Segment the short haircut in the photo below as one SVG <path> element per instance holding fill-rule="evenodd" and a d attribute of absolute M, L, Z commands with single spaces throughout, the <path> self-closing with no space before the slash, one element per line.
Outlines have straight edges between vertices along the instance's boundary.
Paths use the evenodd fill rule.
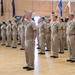
<path fill-rule="evenodd" d="M 65 18 L 65 22 L 68 22 L 69 19 L 67 18 Z"/>

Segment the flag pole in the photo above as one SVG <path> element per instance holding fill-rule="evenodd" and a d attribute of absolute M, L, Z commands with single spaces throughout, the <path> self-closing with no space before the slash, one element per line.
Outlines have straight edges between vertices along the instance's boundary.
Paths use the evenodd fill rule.
<path fill-rule="evenodd" d="M 67 6 L 67 5 L 66 6 L 64 10 L 65 13 Z"/>
<path fill-rule="evenodd" d="M 58 6 L 55 11 L 56 12 L 58 8 Z"/>

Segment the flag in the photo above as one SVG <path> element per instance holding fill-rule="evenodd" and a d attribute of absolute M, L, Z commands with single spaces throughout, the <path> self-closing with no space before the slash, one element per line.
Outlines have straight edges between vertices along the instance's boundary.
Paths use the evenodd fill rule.
<path fill-rule="evenodd" d="M 4 11 L 3 0 L 1 0 L 1 16 L 5 15 L 4 14 Z"/>
<path fill-rule="evenodd" d="M 12 15 L 14 18 L 15 14 L 15 2 L 16 1 L 12 0 Z"/>
<path fill-rule="evenodd" d="M 58 7 L 60 11 L 60 16 L 62 16 L 62 0 L 60 0 L 58 4 Z"/>
<path fill-rule="evenodd" d="M 70 13 L 71 11 L 71 5 L 70 0 L 67 5 L 67 8 Z"/>

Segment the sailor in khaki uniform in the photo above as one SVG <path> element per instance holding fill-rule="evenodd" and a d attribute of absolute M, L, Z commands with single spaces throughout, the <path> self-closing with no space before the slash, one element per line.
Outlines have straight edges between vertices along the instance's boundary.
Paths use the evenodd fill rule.
<path fill-rule="evenodd" d="M 70 59 L 66 61 L 73 62 L 75 62 L 75 25 L 74 14 L 75 13 L 71 12 L 69 14 L 69 21 L 67 23 L 67 27 L 66 31 L 67 37 L 67 43 L 70 56 Z"/>
<path fill-rule="evenodd" d="M 37 49 L 40 49 L 39 38 L 39 29 L 40 23 L 40 19 L 38 20 L 37 31 L 37 41 L 38 45 Z"/>
<path fill-rule="evenodd" d="M 21 45 L 21 22 L 18 26 L 18 45 Z"/>
<path fill-rule="evenodd" d="M 24 37 L 25 33 L 25 25 L 23 24 L 21 24 L 21 46 L 20 50 L 25 50 L 25 35 Z"/>
<path fill-rule="evenodd" d="M 51 48 L 52 46 L 53 56 L 50 57 L 54 58 L 58 58 L 58 46 L 59 48 L 58 43 L 58 38 L 59 34 L 58 36 L 59 32 L 59 22 L 57 21 L 57 17 L 58 18 L 56 14 L 53 14 L 53 21 L 51 25 L 51 46 L 52 44 Z"/>
<path fill-rule="evenodd" d="M 17 48 L 17 34 L 18 28 L 17 27 L 16 20 L 13 20 L 13 24 L 12 29 L 13 33 L 12 31 L 13 37 L 12 48 Z"/>
<path fill-rule="evenodd" d="M 6 27 L 5 22 L 3 22 L 1 28 L 1 32 L 2 40 L 2 44 L 1 44 L 3 47 L 6 43 Z"/>
<path fill-rule="evenodd" d="M 46 20 L 46 26 L 47 24 L 46 31 L 46 42 L 47 50 L 44 51 L 50 51 L 51 49 L 51 25 L 50 24 L 51 20 L 52 19 L 48 18 Z"/>
<path fill-rule="evenodd" d="M 60 32 L 59 43 L 59 48 L 60 52 L 58 53 L 63 54 L 64 52 L 64 41 L 63 36 L 64 38 L 64 32 L 65 26 L 64 25 L 64 21 L 62 17 L 60 17 L 59 19 L 59 23 L 60 27 L 59 25 Z"/>
<path fill-rule="evenodd" d="M 37 28 L 34 22 L 34 21 L 31 20 L 32 14 L 33 11 L 31 10 L 26 10 L 25 13 L 25 17 L 26 21 L 25 26 L 25 48 L 26 60 L 27 66 L 23 67 L 23 69 L 27 69 L 28 71 L 33 70 L 34 70 L 34 57 L 35 49 L 34 51 L 35 47 L 35 39 L 37 35 Z"/>
<path fill-rule="evenodd" d="M 9 21 L 6 29 L 7 37 L 7 42 L 6 47 L 10 47 L 11 45 L 11 21 Z"/>
<path fill-rule="evenodd" d="M 44 21 L 45 19 L 46 18 L 42 17 L 40 19 L 41 23 L 40 21 L 39 32 L 39 40 L 41 51 L 37 54 L 45 54 L 45 46 L 46 34 L 46 22 Z"/>
<path fill-rule="evenodd" d="M 67 45 L 67 38 L 66 40 L 67 37 L 65 35 L 64 39 L 64 50 L 68 50 Z M 65 28 L 65 33 L 66 35 L 66 28 L 68 20 L 68 16 L 67 18 L 66 16 L 64 24 Z"/>

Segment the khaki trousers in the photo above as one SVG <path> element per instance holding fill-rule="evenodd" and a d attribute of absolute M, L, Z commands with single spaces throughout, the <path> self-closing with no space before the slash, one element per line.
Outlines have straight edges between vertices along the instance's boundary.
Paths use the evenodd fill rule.
<path fill-rule="evenodd" d="M 7 34 L 7 46 L 11 46 L 11 34 Z"/>
<path fill-rule="evenodd" d="M 67 49 L 67 37 L 65 37 L 64 40 L 64 48 Z"/>
<path fill-rule="evenodd" d="M 39 42 L 41 50 L 41 52 L 45 52 L 45 42 L 44 33 L 40 33 L 39 36 Z"/>
<path fill-rule="evenodd" d="M 62 35 L 61 34 L 59 41 L 59 46 L 60 52 L 64 52 L 64 40 Z"/>
<path fill-rule="evenodd" d="M 38 32 L 37 39 L 38 46 L 40 49 L 39 38 L 39 34 Z"/>
<path fill-rule="evenodd" d="M 2 35 L 2 44 L 6 44 L 6 36 L 3 32 Z"/>
<path fill-rule="evenodd" d="M 17 34 L 13 34 L 13 45 L 11 46 L 16 47 L 17 47 Z"/>
<path fill-rule="evenodd" d="M 25 48 L 25 39 L 24 35 L 21 35 L 21 45 L 24 50 Z"/>
<path fill-rule="evenodd" d="M 34 68 L 34 51 L 35 45 L 32 44 L 32 39 L 28 39 L 30 40 L 25 40 L 25 49 L 26 61 L 28 67 Z"/>
<path fill-rule="evenodd" d="M 58 56 L 58 34 L 52 34 L 51 37 L 51 45 L 53 53 L 53 56 Z"/>
<path fill-rule="evenodd" d="M 46 34 L 46 45 L 48 50 L 51 50 L 51 39 L 50 34 Z"/>
<path fill-rule="evenodd" d="M 21 36 L 19 32 L 18 37 L 18 43 L 21 43 Z"/>
<path fill-rule="evenodd" d="M 69 35 L 71 36 L 67 35 L 67 43 L 70 56 L 70 59 L 75 60 L 75 35 Z"/>

